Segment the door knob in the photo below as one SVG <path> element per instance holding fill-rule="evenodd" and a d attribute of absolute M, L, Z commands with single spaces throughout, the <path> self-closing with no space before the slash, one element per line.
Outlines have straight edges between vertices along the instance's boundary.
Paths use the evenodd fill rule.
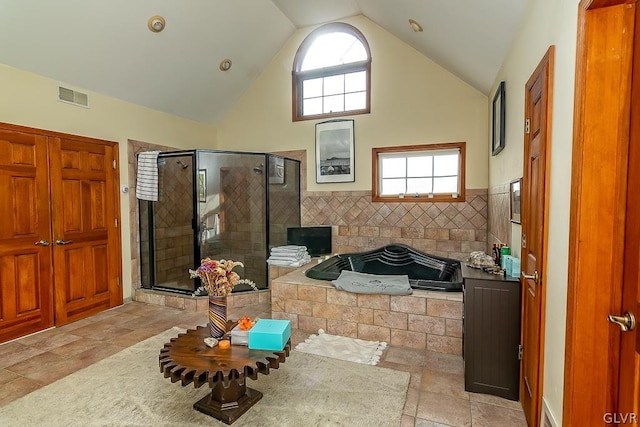
<path fill-rule="evenodd" d="M 36 244 L 34 245 L 47 246 L 49 245 L 49 242 L 46 240 L 42 239 L 43 240 L 40 240 L 34 243 Z"/>
<path fill-rule="evenodd" d="M 58 245 L 64 245 L 72 243 L 72 240 L 70 240 L 66 241 L 61 239 L 58 239 L 54 242 Z"/>
<path fill-rule="evenodd" d="M 609 322 L 614 323 L 619 325 L 622 332 L 632 331 L 635 327 L 636 323 L 635 317 L 631 312 L 627 312 L 622 316 L 609 315 L 607 318 Z"/>
<path fill-rule="evenodd" d="M 539 278 L 538 273 L 537 271 L 533 271 L 535 272 L 531 275 L 525 274 L 527 273 L 522 272 L 521 275 L 524 279 L 529 279 L 533 280 L 535 284 L 538 284 L 538 280 Z"/>

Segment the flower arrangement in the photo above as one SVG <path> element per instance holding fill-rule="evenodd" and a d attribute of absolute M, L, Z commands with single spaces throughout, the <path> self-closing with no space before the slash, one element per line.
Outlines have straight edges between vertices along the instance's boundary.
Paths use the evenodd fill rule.
<path fill-rule="evenodd" d="M 218 261 L 208 258 L 201 260 L 201 265 L 195 270 L 189 269 L 190 278 L 200 278 L 204 287 L 210 296 L 221 296 L 225 297 L 229 295 L 240 279 L 239 275 L 232 271 L 234 267 L 239 266 L 245 267 L 242 263 L 223 259 Z M 254 290 L 258 289 L 253 285 Z"/>

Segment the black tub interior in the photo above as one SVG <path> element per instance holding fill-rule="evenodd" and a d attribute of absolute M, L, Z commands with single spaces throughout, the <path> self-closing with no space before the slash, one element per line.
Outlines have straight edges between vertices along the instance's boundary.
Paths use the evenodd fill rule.
<path fill-rule="evenodd" d="M 322 280 L 336 280 L 342 270 L 347 270 L 370 274 L 407 275 L 412 288 L 417 289 L 448 291 L 462 291 L 462 278 L 460 264 L 457 260 L 429 255 L 418 251 L 410 247 L 399 244 L 393 244 L 370 251 L 357 253 L 339 254 L 307 270 L 305 274 L 310 278 Z"/>

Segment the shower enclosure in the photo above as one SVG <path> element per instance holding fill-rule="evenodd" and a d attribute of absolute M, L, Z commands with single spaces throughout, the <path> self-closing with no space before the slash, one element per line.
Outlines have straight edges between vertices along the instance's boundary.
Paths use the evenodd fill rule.
<path fill-rule="evenodd" d="M 235 268 L 241 278 L 253 281 L 259 289 L 266 289 L 268 281 L 266 260 L 271 247 L 286 244 L 287 227 L 300 227 L 300 162 L 271 154 L 204 150 L 161 152 L 158 158 L 159 197 L 157 202 L 139 200 L 141 248 L 141 273 L 142 287 L 191 294 L 200 284 L 198 279 L 190 279 L 188 270 L 196 268 L 202 258 L 229 259 L 242 262 L 245 266 Z M 234 292 L 252 289 L 249 285 L 241 284 L 235 287 Z"/>

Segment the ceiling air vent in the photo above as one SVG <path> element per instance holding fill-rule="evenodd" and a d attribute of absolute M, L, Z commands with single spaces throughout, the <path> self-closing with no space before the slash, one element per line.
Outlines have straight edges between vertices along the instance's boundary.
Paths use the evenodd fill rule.
<path fill-rule="evenodd" d="M 88 95 L 74 90 L 59 86 L 58 95 L 59 100 L 61 101 L 88 108 Z"/>

